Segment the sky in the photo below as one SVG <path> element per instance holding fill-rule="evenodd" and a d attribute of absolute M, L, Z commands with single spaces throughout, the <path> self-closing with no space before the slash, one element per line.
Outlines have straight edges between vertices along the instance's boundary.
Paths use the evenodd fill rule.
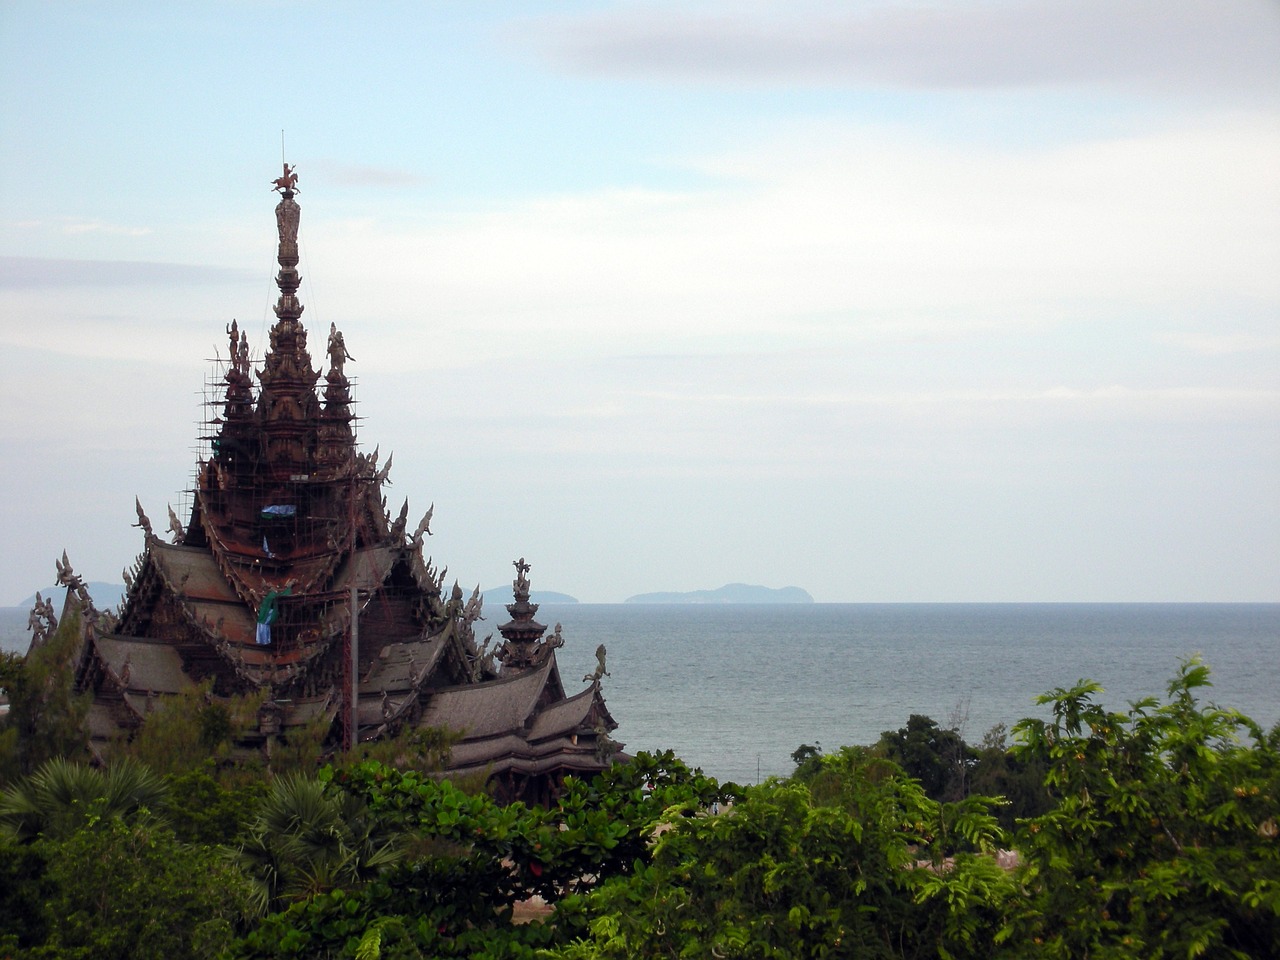
<path fill-rule="evenodd" d="M 0 2 L 0 606 L 51 583 L 62 550 L 85 579 L 118 582 L 143 545 L 133 498 L 163 527 L 167 504 L 189 504 L 206 383 L 234 317 L 262 355 L 275 299 L 275 178 L 284 153 L 299 175 L 304 316 L 318 366 L 330 322 L 345 333 L 364 449 L 394 455 L 388 503 L 409 499 L 411 520 L 435 503 L 428 553 L 466 587 L 504 585 L 525 556 L 534 586 L 606 603 L 647 591 L 708 589 L 730 582 L 803 587 L 821 602 L 1280 601 L 1280 4 L 1274 0 L 910 0 L 650 3 Z"/>

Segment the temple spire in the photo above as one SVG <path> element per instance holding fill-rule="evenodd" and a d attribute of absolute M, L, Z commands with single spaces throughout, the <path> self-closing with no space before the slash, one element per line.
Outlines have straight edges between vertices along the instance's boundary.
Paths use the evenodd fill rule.
<path fill-rule="evenodd" d="M 295 200 L 297 177 L 293 167 L 285 163 L 280 177 L 272 181 L 273 189 L 282 196 L 276 207 L 279 270 L 276 279 L 280 294 L 274 309 L 277 319 L 270 332 L 270 343 L 259 378 L 262 386 L 259 402 L 259 414 L 267 437 L 267 460 L 285 474 L 304 473 L 314 438 L 308 439 L 308 422 L 317 404 L 315 385 L 320 373 L 312 369 L 305 330 L 299 320 L 304 308 L 296 296 L 301 280 L 297 267 L 299 261 L 298 242 L 300 208 Z"/>
<path fill-rule="evenodd" d="M 294 168 L 284 162 L 282 176 L 272 181 L 274 190 L 280 193 L 281 199 L 276 208 L 276 214 L 279 238 L 278 261 L 281 269 L 276 279 L 281 295 L 275 309 L 277 317 L 281 320 L 298 320 L 303 310 L 295 295 L 301 280 L 296 268 L 299 260 L 297 236 L 300 222 L 300 208 L 294 199 L 298 179 Z"/>
<path fill-rule="evenodd" d="M 530 566 L 523 558 L 512 562 L 517 571 L 517 577 L 513 584 L 514 602 L 505 606 L 512 620 L 497 627 L 504 640 L 495 657 L 502 662 L 506 671 L 519 671 L 539 664 L 548 651 L 542 639 L 547 627 L 533 619 L 539 605 L 530 601 L 531 587 L 527 576 Z"/>

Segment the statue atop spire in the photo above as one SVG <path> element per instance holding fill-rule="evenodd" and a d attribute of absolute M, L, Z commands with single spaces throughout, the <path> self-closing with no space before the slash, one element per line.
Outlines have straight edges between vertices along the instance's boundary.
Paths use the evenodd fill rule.
<path fill-rule="evenodd" d="M 284 163 L 282 176 L 271 182 L 281 198 L 275 209 L 279 236 L 278 257 L 279 271 L 275 279 L 280 292 L 274 311 L 278 319 L 269 332 L 270 345 L 258 376 L 261 386 L 259 409 L 267 436 L 267 459 L 286 473 L 302 473 L 309 458 L 308 421 L 317 403 L 314 387 L 320 373 L 312 369 L 305 330 L 300 322 L 304 307 L 296 295 L 302 279 L 298 272 L 300 207 L 294 199 L 297 177 L 293 167 Z"/>
<path fill-rule="evenodd" d="M 279 238 L 278 261 L 281 270 L 275 279 L 281 295 L 275 309 L 278 319 L 282 321 L 297 321 L 303 310 L 295 295 L 302 279 L 296 270 L 299 261 L 298 234 L 300 219 L 300 207 L 293 198 L 296 191 L 297 176 L 294 168 L 285 163 L 283 176 L 273 181 L 275 190 L 280 193 L 281 199 L 276 208 L 276 214 Z"/>
<path fill-rule="evenodd" d="M 297 241 L 300 218 L 300 208 L 293 198 L 296 192 L 297 175 L 294 168 L 284 163 L 282 176 L 272 181 L 274 190 L 280 193 L 281 199 L 276 208 L 279 242 L 278 258 L 282 271 L 277 280 L 283 294 L 290 295 L 296 291 L 298 284 L 292 283 L 290 289 L 286 289 L 290 281 L 297 279 L 298 248 Z"/>
<path fill-rule="evenodd" d="M 346 360 L 354 360 L 347 350 L 342 333 L 337 329 L 336 324 L 331 322 L 330 332 L 327 346 L 327 350 L 330 359 L 331 369 L 342 372 Z"/>
<path fill-rule="evenodd" d="M 292 167 L 286 163 L 283 163 L 283 173 L 281 177 L 271 181 L 274 185 L 273 189 L 281 193 L 286 198 L 290 198 L 296 190 L 297 176 L 295 172 L 296 167 Z"/>

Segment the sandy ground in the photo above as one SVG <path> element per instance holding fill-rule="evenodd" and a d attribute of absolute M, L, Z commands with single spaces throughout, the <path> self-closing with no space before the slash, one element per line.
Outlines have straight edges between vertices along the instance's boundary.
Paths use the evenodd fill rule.
<path fill-rule="evenodd" d="M 513 912 L 513 923 L 522 924 L 537 920 L 544 920 L 553 913 L 553 908 L 549 905 L 539 896 L 534 896 L 527 900 L 514 905 Z"/>

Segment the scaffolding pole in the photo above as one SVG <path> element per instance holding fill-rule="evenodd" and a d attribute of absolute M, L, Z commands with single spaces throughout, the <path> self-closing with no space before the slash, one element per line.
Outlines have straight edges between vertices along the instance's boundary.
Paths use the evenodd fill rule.
<path fill-rule="evenodd" d="M 345 708 L 345 748 L 349 753 L 355 750 L 358 734 L 358 685 L 359 621 L 358 598 L 358 588 L 353 584 L 350 590 L 350 628 L 348 634 L 349 655 L 347 659 L 347 691 Z"/>

